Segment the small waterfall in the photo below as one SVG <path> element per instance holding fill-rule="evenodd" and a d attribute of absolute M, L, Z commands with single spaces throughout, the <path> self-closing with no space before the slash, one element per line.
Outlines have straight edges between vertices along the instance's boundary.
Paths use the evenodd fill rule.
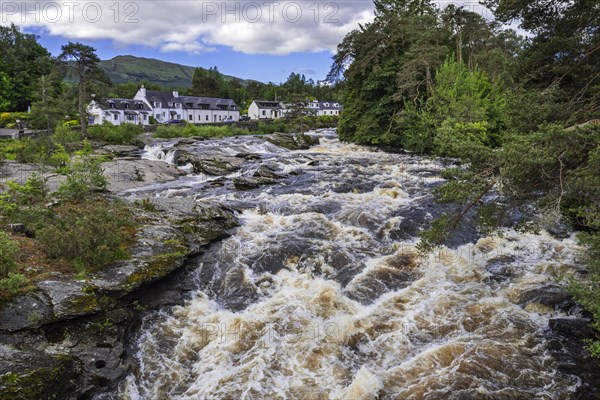
<path fill-rule="evenodd" d="M 165 148 L 165 144 L 156 144 L 152 145 L 146 145 L 144 149 L 144 153 L 142 155 L 142 159 L 154 160 L 158 160 L 163 161 L 169 164 L 176 165 L 176 159 L 178 150 L 169 145 Z"/>

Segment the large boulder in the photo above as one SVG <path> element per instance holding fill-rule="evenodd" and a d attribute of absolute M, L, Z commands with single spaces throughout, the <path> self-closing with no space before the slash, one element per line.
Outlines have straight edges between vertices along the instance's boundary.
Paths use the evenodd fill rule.
<path fill-rule="evenodd" d="M 186 173 L 174 166 L 161 161 L 149 160 L 142 159 L 136 160 L 128 160 L 120 159 L 102 163 L 104 174 L 108 181 L 108 190 L 112 192 L 120 192 L 129 189 L 146 186 L 150 184 L 173 181 Z"/>
<path fill-rule="evenodd" d="M 11 400 L 16 399 L 33 400 L 54 398 L 59 399 L 75 399 L 80 388 L 79 378 L 82 368 L 82 363 L 74 357 L 62 354 L 49 354 L 37 351 L 22 351 L 7 345 L 0 344 L 0 400 Z"/>
<path fill-rule="evenodd" d="M 314 145 L 319 144 L 319 139 L 305 134 L 296 134 L 276 133 L 265 137 L 266 140 L 278 146 L 291 150 L 300 150 L 307 149 Z"/>
<path fill-rule="evenodd" d="M 194 172 L 220 176 L 229 174 L 240 169 L 245 160 L 244 158 L 220 155 L 207 155 L 195 154 L 186 150 L 181 150 L 177 158 L 177 165 L 181 166 L 182 165 L 190 164 L 194 167 Z"/>
<path fill-rule="evenodd" d="M 140 158 L 142 150 L 138 146 L 124 145 L 106 145 L 96 150 L 96 154 L 105 154 L 120 158 L 124 157 L 129 158 Z"/>

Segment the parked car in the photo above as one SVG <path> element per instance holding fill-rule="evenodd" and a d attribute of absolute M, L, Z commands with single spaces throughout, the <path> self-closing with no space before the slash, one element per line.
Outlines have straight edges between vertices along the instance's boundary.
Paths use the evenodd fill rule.
<path fill-rule="evenodd" d="M 240 115 L 239 121 L 249 121 L 252 119 L 247 115 L 242 115 L 241 117 Z"/>
<path fill-rule="evenodd" d="M 173 119 L 174 120 L 169 120 L 165 122 L 166 125 L 181 124 L 185 121 L 181 120 Z"/>

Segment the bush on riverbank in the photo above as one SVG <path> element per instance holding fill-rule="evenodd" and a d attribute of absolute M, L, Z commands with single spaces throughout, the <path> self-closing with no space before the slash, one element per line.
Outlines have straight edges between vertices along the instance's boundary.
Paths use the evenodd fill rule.
<path fill-rule="evenodd" d="M 234 124 L 216 126 L 212 125 L 197 125 L 184 123 L 176 125 L 164 125 L 157 127 L 154 137 L 165 138 L 190 137 L 218 138 L 251 134 L 270 134 L 278 132 L 287 133 L 298 132 L 300 125 L 307 130 L 310 129 L 331 128 L 337 126 L 338 116 L 324 116 L 314 117 L 306 116 L 299 119 L 293 119 L 281 118 L 267 122 L 265 121 L 258 121 L 255 129 L 250 129 L 246 127 L 240 127 Z"/>
<path fill-rule="evenodd" d="M 0 231 L 0 302 L 26 289 L 28 282 L 43 279 L 46 274 L 53 272 L 84 274 L 87 270 L 102 268 L 118 260 L 127 258 L 127 249 L 133 239 L 138 222 L 131 208 L 121 201 L 108 199 L 98 193 L 106 184 L 98 159 L 85 155 L 67 165 L 66 180 L 55 193 L 50 193 L 42 176 L 33 173 L 23 185 L 12 182 L 7 183 L 0 197 L 0 225 L 22 224 L 21 234 L 15 235 Z"/>
<path fill-rule="evenodd" d="M 102 125 L 93 125 L 88 127 L 88 137 L 93 140 L 113 144 L 122 145 L 135 143 L 136 137 L 144 131 L 142 125 L 124 124 L 117 126 L 110 124 L 106 124 Z"/>

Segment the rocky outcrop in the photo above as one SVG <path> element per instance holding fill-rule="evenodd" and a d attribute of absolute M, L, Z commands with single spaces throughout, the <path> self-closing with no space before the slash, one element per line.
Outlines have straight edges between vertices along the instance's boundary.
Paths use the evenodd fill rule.
<path fill-rule="evenodd" d="M 140 217 L 146 223 L 138 230 L 130 259 L 115 264 L 99 272 L 89 273 L 85 280 L 74 280 L 72 276 L 57 274 L 37 283 L 34 291 L 17 297 L 0 308 L 0 400 L 12 398 L 33 399 L 57 398 L 64 399 L 87 398 L 101 387 L 114 387 L 132 367 L 125 353 L 124 340 L 129 328 L 148 307 L 158 307 L 183 301 L 180 283 L 175 287 L 163 287 L 160 293 L 145 294 L 154 283 L 159 284 L 167 277 L 181 270 L 187 258 L 202 251 L 203 246 L 227 235 L 229 230 L 238 224 L 232 211 L 218 204 L 187 199 L 160 199 L 154 204 L 155 212 L 144 212 Z"/>
<path fill-rule="evenodd" d="M 291 150 L 299 150 L 308 149 L 314 145 L 319 144 L 319 139 L 305 134 L 296 134 L 276 133 L 265 137 L 265 141 L 266 140 L 278 146 Z"/>
<path fill-rule="evenodd" d="M 181 165 L 192 164 L 195 173 L 204 173 L 210 175 L 226 175 L 239 170 L 246 160 L 240 157 L 222 156 L 218 156 L 212 155 L 208 157 L 205 155 L 195 154 L 185 150 L 181 150 L 177 158 L 177 165 Z"/>
<path fill-rule="evenodd" d="M 186 173 L 174 166 L 161 161 L 140 159 L 136 160 L 118 159 L 101 164 L 108 182 L 107 189 L 112 192 L 120 192 L 129 189 L 141 187 L 156 183 L 173 181 Z"/>
<path fill-rule="evenodd" d="M 96 154 L 104 154 L 109 155 L 120 158 L 124 158 L 139 159 L 141 155 L 142 151 L 139 147 L 135 146 L 127 145 L 106 145 L 96 150 Z"/>
<path fill-rule="evenodd" d="M 21 351 L 9 346 L 0 344 L 0 400 L 27 399 L 48 399 L 52 398 L 61 399 L 75 398 L 80 388 L 78 379 L 82 369 L 82 362 L 74 357 L 61 354 L 52 354 L 36 351 Z"/>

